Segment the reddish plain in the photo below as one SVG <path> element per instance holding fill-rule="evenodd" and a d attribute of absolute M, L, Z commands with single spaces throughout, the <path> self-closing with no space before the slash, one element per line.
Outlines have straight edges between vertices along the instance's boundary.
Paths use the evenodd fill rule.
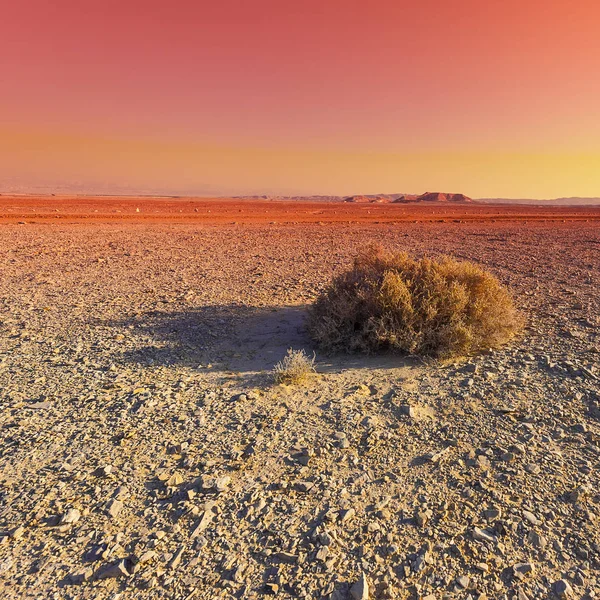
<path fill-rule="evenodd" d="M 460 204 L 429 203 L 425 204 L 359 204 L 334 202 L 270 200 L 251 200 L 231 198 L 183 198 L 72 196 L 22 196 L 0 195 L 0 222 L 26 221 L 32 223 L 58 219 L 64 222 L 161 221 L 217 224 L 222 223 L 349 223 L 437 222 L 447 220 L 457 220 L 474 222 L 495 220 L 506 221 L 522 221 L 600 220 L 600 206 L 585 206 L 577 207 L 518 205 Z"/>

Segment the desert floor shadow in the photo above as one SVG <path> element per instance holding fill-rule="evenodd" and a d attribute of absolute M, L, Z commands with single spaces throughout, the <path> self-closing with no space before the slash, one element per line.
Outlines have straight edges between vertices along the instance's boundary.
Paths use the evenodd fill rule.
<path fill-rule="evenodd" d="M 205 306 L 184 311 L 155 311 L 122 321 L 110 323 L 114 328 L 129 328 L 129 335 L 141 335 L 146 342 L 146 346 L 126 351 L 121 357 L 128 362 L 158 365 L 184 365 L 190 367 L 208 367 L 213 370 L 234 373 L 257 373 L 271 370 L 276 363 L 283 358 L 289 348 L 304 349 L 309 356 L 316 354 L 317 370 L 323 373 L 335 373 L 350 369 L 394 369 L 417 364 L 414 359 L 391 354 L 383 354 L 370 356 L 351 354 L 324 355 L 319 352 L 307 333 L 306 326 L 307 307 L 303 305 L 268 307 L 254 307 L 242 305 L 223 305 L 219 306 Z"/>

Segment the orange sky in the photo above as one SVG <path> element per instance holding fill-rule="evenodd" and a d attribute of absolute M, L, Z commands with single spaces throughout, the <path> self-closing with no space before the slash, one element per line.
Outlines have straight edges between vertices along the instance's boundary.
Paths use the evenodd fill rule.
<path fill-rule="evenodd" d="M 475 197 L 494 196 L 517 197 L 600 196 L 600 2 L 589 0 L 425 0 L 407 3 L 397 0 L 171 0 L 107 0 L 92 2 L 77 0 L 22 0 L 5 4 L 0 25 L 0 188 L 8 180 L 30 185 L 66 183 L 208 193 L 340 193 L 456 191 Z"/>

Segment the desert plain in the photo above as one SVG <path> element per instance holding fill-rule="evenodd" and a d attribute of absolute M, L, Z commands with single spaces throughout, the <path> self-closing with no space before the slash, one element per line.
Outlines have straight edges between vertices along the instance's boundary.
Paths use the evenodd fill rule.
<path fill-rule="evenodd" d="M 45 197 L 0 196 L 0 584 L 3 598 L 143 598 L 466 599 L 600 598 L 600 207 L 352 204 L 229 199 Z M 306 307 L 359 250 L 372 242 L 431 256 L 447 254 L 483 265 L 510 287 L 528 323 L 522 336 L 500 349 L 448 363 L 398 356 L 320 355 L 303 329 Z M 275 385 L 270 371 L 290 347 L 316 353 L 317 373 L 301 386 Z"/>

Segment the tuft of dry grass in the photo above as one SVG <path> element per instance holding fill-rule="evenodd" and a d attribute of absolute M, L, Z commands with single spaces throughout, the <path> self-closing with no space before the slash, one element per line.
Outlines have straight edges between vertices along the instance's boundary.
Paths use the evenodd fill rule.
<path fill-rule="evenodd" d="M 299 384 L 304 382 L 309 375 L 315 372 L 315 357 L 310 358 L 306 354 L 304 350 L 294 350 L 290 348 L 284 358 L 273 367 L 273 376 L 276 383 L 281 384 Z"/>
<path fill-rule="evenodd" d="M 350 269 L 336 277 L 310 308 L 308 324 L 309 333 L 324 351 L 369 352 L 387 350 L 446 359 L 497 347 L 514 337 L 523 328 L 523 319 L 516 309 L 509 291 L 490 273 L 470 262 L 460 262 L 446 256 L 436 259 L 413 259 L 407 253 L 387 251 L 378 246 L 371 246 L 356 257 Z"/>

